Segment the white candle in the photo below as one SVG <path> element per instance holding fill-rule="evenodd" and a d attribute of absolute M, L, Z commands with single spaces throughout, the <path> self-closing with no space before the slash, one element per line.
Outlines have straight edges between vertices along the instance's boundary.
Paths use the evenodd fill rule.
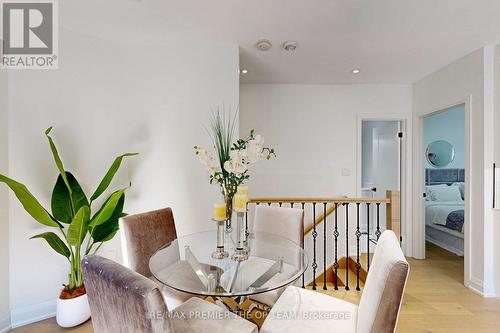
<path fill-rule="evenodd" d="M 226 219 L 226 213 L 227 215 L 226 208 L 226 204 L 222 203 L 217 203 L 215 204 L 214 205 L 213 212 L 213 216 L 214 220 L 221 221 L 227 220 Z"/>
<path fill-rule="evenodd" d="M 234 197 L 233 207 L 236 212 L 246 212 L 246 205 L 248 201 L 248 199 L 247 195 L 241 194 L 235 194 Z"/>
<path fill-rule="evenodd" d="M 249 187 L 245 185 L 239 185 L 237 189 L 237 193 L 240 194 L 248 196 L 249 192 Z"/>

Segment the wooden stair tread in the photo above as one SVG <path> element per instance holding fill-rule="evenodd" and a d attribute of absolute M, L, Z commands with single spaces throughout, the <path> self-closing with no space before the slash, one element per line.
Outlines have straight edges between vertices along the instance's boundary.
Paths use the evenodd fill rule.
<path fill-rule="evenodd" d="M 339 268 L 338 271 L 338 276 L 339 282 L 342 281 L 342 285 L 344 286 L 348 283 L 349 288 L 351 289 L 355 289 L 356 287 L 357 277 L 355 272 L 351 269 Z M 361 277 L 361 274 L 359 283 L 360 287 L 364 286 L 364 282 Z M 346 280 L 346 271 L 348 275 L 348 281 L 347 281 Z"/>
<path fill-rule="evenodd" d="M 348 277 L 349 287 L 352 288 L 352 286 L 356 287 L 357 277 L 356 260 L 357 260 L 356 256 L 352 257 L 349 257 L 347 261 L 345 257 L 338 259 L 339 267 L 337 271 L 338 275 L 337 283 L 339 287 L 345 287 L 346 277 L 346 270 L 348 270 Z M 368 261 L 368 257 L 366 253 L 362 253 L 364 254 L 360 254 L 360 264 L 361 266 L 359 272 L 360 287 L 363 286 L 367 276 Z M 327 268 L 326 275 L 326 279 L 327 283 L 334 283 L 335 279 L 335 272 L 332 264 Z M 316 278 L 316 286 L 322 288 L 324 283 L 324 273 L 320 273 Z M 370 256 L 370 262 L 372 259 L 372 253 Z M 312 282 L 310 285 L 312 286 Z"/>

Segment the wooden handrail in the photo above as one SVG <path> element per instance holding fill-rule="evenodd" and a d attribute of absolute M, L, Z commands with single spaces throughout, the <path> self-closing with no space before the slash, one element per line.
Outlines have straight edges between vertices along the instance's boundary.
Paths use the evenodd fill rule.
<path fill-rule="evenodd" d="M 298 203 L 296 204 L 307 203 L 317 203 L 336 204 L 338 205 L 333 205 L 326 211 L 326 218 L 333 213 L 339 205 L 350 203 L 387 204 L 387 229 L 393 230 L 400 239 L 400 218 L 399 191 L 387 191 L 386 198 L 358 198 L 338 197 L 334 198 L 320 197 L 303 197 L 281 198 L 277 197 L 269 198 L 253 198 L 249 199 L 248 203 L 260 204 L 262 203 L 273 204 L 271 203 L 287 204 Z M 314 228 L 315 224 L 317 226 L 323 222 L 325 218 L 324 213 L 314 220 L 316 221 L 304 227 L 304 235 L 309 234 Z"/>
<path fill-rule="evenodd" d="M 345 198 L 347 197 L 329 198 L 322 197 L 314 198 L 306 198 L 302 197 L 292 198 L 278 198 L 275 197 L 271 198 L 253 198 L 249 199 L 248 203 L 315 203 L 336 203 L 340 204 L 345 203 L 389 203 L 392 201 L 388 198 Z"/>
<path fill-rule="evenodd" d="M 248 204 L 276 206 L 294 207 L 308 211 L 312 208 L 313 215 L 312 222 L 304 226 L 304 232 L 302 236 L 302 245 L 306 245 L 305 236 L 312 233 L 312 237 L 308 238 L 308 249 L 312 244 L 312 275 L 313 287 L 314 291 L 319 280 L 323 279 L 323 289 L 327 290 L 327 280 L 334 276 L 334 287 L 338 290 L 338 283 L 345 283 L 345 289 L 349 290 L 349 276 L 355 273 L 356 285 L 356 291 L 360 290 L 360 282 L 364 282 L 368 273 L 370 262 L 370 246 L 372 242 L 376 244 L 384 229 L 392 230 L 401 241 L 401 193 L 397 190 L 387 190 L 385 198 L 312 197 L 266 197 L 249 199 Z M 336 219 L 331 223 L 335 230 L 330 236 L 330 241 L 328 241 L 326 218 L 336 211 L 338 207 L 343 207 L 341 219 L 346 219 L 339 229 Z M 318 227 L 322 224 L 324 228 L 323 243 L 323 273 L 317 259 Z M 366 236 L 366 250 L 366 270 L 361 263 L 360 244 L 360 239 L 362 235 Z M 354 241 L 357 251 L 355 257 L 350 254 L 349 237 Z M 334 248 L 334 258 L 328 258 L 326 251 L 328 244 Z M 339 259 L 337 255 L 340 246 L 345 247 L 344 257 Z M 366 206 L 366 215 L 361 216 L 360 205 Z M 356 215 L 351 225 L 347 224 L 351 213 Z M 381 218 L 385 215 L 386 221 L 381 221 L 380 208 L 384 207 Z M 366 220 L 366 226 L 360 226 L 361 218 Z M 302 274 L 302 286 L 304 289 L 306 281 Z M 376 227 L 375 231 L 371 233 L 370 222 L 372 227 Z M 345 274 L 345 280 L 341 280 L 340 274 Z M 370 207 L 374 207 L 376 211 L 371 213 Z M 349 206 L 354 208 L 349 211 Z M 321 244 L 321 237 L 318 242 Z M 339 235 L 341 239 L 339 245 Z M 320 273 L 318 277 L 315 273 Z M 355 213 L 353 209 L 357 208 Z"/>

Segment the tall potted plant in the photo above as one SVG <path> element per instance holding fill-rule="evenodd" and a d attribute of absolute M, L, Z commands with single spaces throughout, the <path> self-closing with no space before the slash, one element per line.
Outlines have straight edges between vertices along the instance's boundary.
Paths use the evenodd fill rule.
<path fill-rule="evenodd" d="M 52 249 L 67 259 L 69 265 L 68 284 L 64 284 L 57 303 L 57 323 L 63 327 L 70 327 L 78 325 L 89 319 L 90 312 L 84 285 L 82 271 L 80 262 L 83 255 L 97 252 L 104 242 L 111 240 L 118 231 L 118 219 L 124 215 L 123 210 L 125 199 L 125 188 L 113 192 L 100 207 L 92 207 L 93 202 L 105 192 L 119 168 L 124 157 L 136 155 L 136 153 L 128 153 L 117 157 L 89 199 L 84 192 L 73 174 L 65 170 L 55 145 L 50 135 L 52 126 L 45 131 L 59 174 L 52 192 L 51 203 L 51 212 L 44 208 L 23 184 L 0 174 L 0 181 L 6 184 L 14 193 L 26 211 L 30 215 L 38 222 L 46 226 L 54 228 L 60 234 L 50 231 L 35 235 L 31 239 L 41 238 L 45 240 Z"/>
<path fill-rule="evenodd" d="M 236 118 L 238 113 L 232 115 L 217 111 L 211 117 L 211 125 L 208 131 L 213 143 L 213 151 L 194 145 L 195 153 L 202 164 L 207 167 L 210 173 L 210 184 L 215 184 L 219 186 L 226 205 L 226 230 L 230 232 L 232 224 L 232 202 L 238 186 L 242 184 L 250 178 L 249 169 L 249 165 L 261 160 L 268 160 L 276 156 L 274 148 L 264 147 L 264 139 L 261 135 L 255 134 L 255 130 L 251 130 L 248 136 L 233 141 L 234 132 L 237 124 Z"/>

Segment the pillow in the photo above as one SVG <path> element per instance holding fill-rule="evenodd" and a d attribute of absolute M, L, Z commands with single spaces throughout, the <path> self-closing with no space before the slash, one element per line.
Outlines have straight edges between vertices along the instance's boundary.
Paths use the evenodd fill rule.
<path fill-rule="evenodd" d="M 459 187 L 459 188 L 461 195 L 463 201 L 464 199 L 464 182 L 456 182 L 452 184 L 451 185 L 451 186 L 455 186 Z"/>
<path fill-rule="evenodd" d="M 448 186 L 445 184 L 441 184 L 439 185 L 430 185 L 426 186 L 426 201 L 436 201 L 434 189 L 441 187 Z"/>
<path fill-rule="evenodd" d="M 458 186 L 449 186 L 444 184 L 444 185 L 427 186 L 427 195 L 431 201 L 461 201 L 463 200 Z"/>

